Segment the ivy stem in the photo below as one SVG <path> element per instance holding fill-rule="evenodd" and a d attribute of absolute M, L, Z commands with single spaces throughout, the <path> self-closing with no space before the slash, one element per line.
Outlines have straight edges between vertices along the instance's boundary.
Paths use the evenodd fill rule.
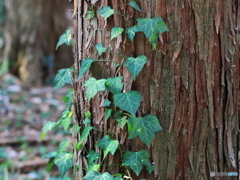
<path fill-rule="evenodd" d="M 117 12 L 115 13 L 122 16 L 125 18 L 125 15 Z"/>
<path fill-rule="evenodd" d="M 118 62 L 111 60 L 95 60 L 93 61 L 102 62 L 113 62 L 117 64 L 120 64 Z"/>
<path fill-rule="evenodd" d="M 102 132 L 111 133 L 117 135 L 117 133 L 112 132 L 103 130 L 96 128 L 92 128 L 94 129 Z"/>
<path fill-rule="evenodd" d="M 124 56 L 120 54 L 115 53 L 111 51 L 108 51 L 111 53 L 122 58 L 126 59 L 127 57 Z"/>

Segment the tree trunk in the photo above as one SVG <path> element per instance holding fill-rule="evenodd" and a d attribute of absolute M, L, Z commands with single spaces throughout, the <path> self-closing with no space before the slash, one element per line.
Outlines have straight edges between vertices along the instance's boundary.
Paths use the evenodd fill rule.
<path fill-rule="evenodd" d="M 240 107 L 239 85 L 240 71 L 239 67 L 240 53 L 240 1 L 230 0 L 223 1 L 217 0 L 204 1 L 200 0 L 183 1 L 177 0 L 160 0 L 156 1 L 146 0 L 135 0 L 142 9 L 141 13 L 128 6 L 127 11 L 128 22 L 124 23 L 124 18 L 116 13 L 105 21 L 97 12 L 92 20 L 85 19 L 86 12 L 92 4 L 96 10 L 108 5 L 116 11 L 123 14 L 124 0 L 86 1 L 74 1 L 77 12 L 75 16 L 74 31 L 76 41 L 75 50 L 75 68 L 79 70 L 79 62 L 89 57 L 95 60 L 102 59 L 114 60 L 121 63 L 121 58 L 111 54 L 106 54 L 99 57 L 94 45 L 100 43 L 109 48 L 116 53 L 135 57 L 139 55 L 146 55 L 149 60 L 135 81 L 124 66 L 118 74 L 124 77 L 124 91 L 137 90 L 142 94 L 143 100 L 137 113 L 139 117 L 148 114 L 155 114 L 164 130 L 158 133 L 150 149 L 137 138 L 129 141 L 126 137 L 126 131 L 120 131 L 113 119 L 104 122 L 104 108 L 100 106 L 104 98 L 112 98 L 108 92 L 100 92 L 88 103 L 86 99 L 84 83 L 91 77 L 98 79 L 113 76 L 116 72 L 115 63 L 105 62 L 95 63 L 91 69 L 81 80 L 77 81 L 78 72 L 76 70 L 74 88 L 75 92 L 74 96 L 75 112 L 74 123 L 82 125 L 85 111 L 91 111 L 95 127 L 112 132 L 120 132 L 123 151 L 137 151 L 144 149 L 148 150 L 155 165 L 155 172 L 149 175 L 145 170 L 137 177 L 132 173 L 134 180 L 142 179 L 153 180 L 165 180 L 184 179 L 189 180 L 210 179 L 210 171 L 219 172 L 239 172 L 239 162 L 240 156 L 239 143 L 239 121 Z M 110 30 L 115 26 L 126 28 L 136 24 L 136 18 L 152 18 L 157 16 L 163 18 L 171 31 L 160 35 L 156 51 L 141 32 L 137 34 L 133 43 L 123 35 L 110 42 Z M 89 150 L 94 148 L 99 151 L 94 145 L 105 133 L 93 132 L 81 152 L 75 151 L 75 165 L 79 166 L 76 179 L 83 179 L 84 172 L 83 168 L 86 168 L 86 155 Z M 103 166 L 100 171 L 112 173 L 125 173 L 119 166 Z M 117 156 L 109 156 L 107 164 L 121 162 Z M 236 177 L 219 177 L 219 179 L 239 179 Z M 73 135 L 77 141 L 80 136 L 80 132 Z"/>
<path fill-rule="evenodd" d="M 3 25 L 2 25 L 4 41 L 4 46 L 1 54 L 0 62 L 9 62 L 9 68 L 12 73 L 19 76 L 23 82 L 33 85 L 42 85 L 43 80 L 54 74 L 54 70 L 68 67 L 72 65 L 71 50 L 69 47 L 60 47 L 60 50 L 56 52 L 55 48 L 59 38 L 70 25 L 69 20 L 66 15 L 67 8 L 69 3 L 67 1 L 61 2 L 57 0 L 47 1 L 37 0 L 31 1 L 33 0 L 5 0 L 5 12 L 6 12 Z"/>

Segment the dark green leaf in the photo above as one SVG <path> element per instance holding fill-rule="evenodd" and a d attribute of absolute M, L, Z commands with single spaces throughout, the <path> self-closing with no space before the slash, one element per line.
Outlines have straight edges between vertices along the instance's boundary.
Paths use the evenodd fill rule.
<path fill-rule="evenodd" d="M 112 109 L 106 108 L 105 111 L 105 120 L 108 120 L 111 115 Z"/>
<path fill-rule="evenodd" d="M 128 57 L 124 65 L 125 66 L 127 67 L 129 71 L 132 75 L 134 80 L 135 80 L 137 75 L 139 74 L 142 69 L 144 65 L 147 61 L 147 60 L 146 56 L 142 55 L 139 56 L 135 58 L 131 57 Z"/>
<path fill-rule="evenodd" d="M 90 65 L 95 61 L 91 58 L 88 58 L 84 60 L 81 62 L 79 73 L 78 78 L 79 80 L 87 70 L 90 70 L 88 69 L 92 66 Z"/>
<path fill-rule="evenodd" d="M 135 3 L 137 2 L 133 0 L 129 3 L 127 3 L 135 9 L 141 12 L 141 10 L 137 3 Z"/>
<path fill-rule="evenodd" d="M 150 164 L 149 157 L 150 157 L 147 151 L 146 150 L 142 150 L 137 152 L 132 152 L 128 151 L 125 153 L 123 158 L 124 164 L 125 166 L 129 166 L 138 176 L 143 167 L 143 165 L 149 166 Z"/>
<path fill-rule="evenodd" d="M 137 137 L 138 135 L 140 139 L 149 147 L 150 147 L 152 141 L 155 137 L 155 132 L 163 130 L 158 121 L 157 117 L 153 115 L 149 114 L 151 115 L 146 115 L 145 117 L 139 118 L 128 118 L 128 129 L 129 135 L 128 139 L 131 139 Z"/>
<path fill-rule="evenodd" d="M 48 162 L 46 166 L 46 171 L 49 172 L 51 171 L 52 167 L 54 164 L 54 159 L 56 158 L 52 157 L 48 160 Z"/>
<path fill-rule="evenodd" d="M 135 35 L 136 32 L 138 32 L 138 27 L 137 26 L 133 26 L 133 27 L 127 29 L 128 38 L 133 42 Z"/>
<path fill-rule="evenodd" d="M 84 129 L 80 138 L 80 141 L 78 142 L 82 143 L 85 139 L 86 140 L 90 132 L 93 128 L 92 126 L 88 125 L 87 125 L 85 129 Z"/>
<path fill-rule="evenodd" d="M 117 27 L 113 27 L 111 30 L 111 41 L 114 37 L 115 38 L 121 34 L 124 30 L 123 28 Z"/>
<path fill-rule="evenodd" d="M 65 43 L 66 44 L 69 46 L 70 45 L 72 45 L 73 41 L 72 34 L 72 30 L 70 29 L 68 30 L 66 30 L 64 34 L 60 36 L 59 40 L 57 44 L 56 49 L 61 45 Z"/>
<path fill-rule="evenodd" d="M 70 68 L 65 68 L 67 69 L 60 69 L 57 74 L 54 81 L 54 88 L 53 90 L 63 87 L 66 84 L 64 83 L 71 84 L 72 84 L 72 70 L 74 69 Z"/>
<path fill-rule="evenodd" d="M 98 13 L 103 17 L 106 19 L 112 15 L 114 14 L 114 9 L 111 9 L 110 6 L 107 6 L 103 7 L 104 8 L 98 10 Z"/>
<path fill-rule="evenodd" d="M 90 171 L 84 176 L 84 180 L 114 180 L 114 177 L 107 172 L 106 172 L 102 174 L 98 172 L 94 171 Z"/>
<path fill-rule="evenodd" d="M 166 25 L 162 18 L 158 17 L 155 17 L 151 19 L 145 18 L 139 18 L 137 19 L 138 23 L 138 31 L 144 32 L 145 35 L 154 46 L 155 48 L 156 46 L 156 42 L 158 38 L 159 34 L 169 30 Z"/>
<path fill-rule="evenodd" d="M 98 161 L 100 157 L 100 153 L 94 152 L 96 151 L 91 150 L 91 152 L 90 150 L 86 157 L 88 158 L 88 162 L 91 163 L 95 161 Z"/>
<path fill-rule="evenodd" d="M 88 81 L 87 79 L 86 83 L 83 85 L 87 87 L 86 93 L 88 100 L 89 102 L 93 96 L 94 97 L 97 93 L 99 91 L 104 91 L 105 89 L 105 85 L 106 79 L 104 79 L 96 80 L 96 79 L 92 77 L 92 79 L 91 77 Z"/>
<path fill-rule="evenodd" d="M 137 109 L 139 108 L 141 100 L 142 100 L 142 95 L 138 92 L 133 90 L 126 93 L 118 93 L 114 95 L 114 101 L 115 105 L 124 110 L 128 112 L 134 117 L 135 117 Z"/>
<path fill-rule="evenodd" d="M 114 94 L 121 92 L 123 88 L 123 84 L 122 81 L 123 77 L 119 76 L 121 77 L 111 77 L 107 79 L 105 84 L 109 91 Z"/>
<path fill-rule="evenodd" d="M 54 162 L 57 166 L 60 172 L 61 176 L 65 176 L 64 175 L 73 165 L 73 154 L 71 153 L 66 153 L 64 152 L 59 154 L 55 157 Z"/>
<path fill-rule="evenodd" d="M 148 165 L 147 168 L 148 173 L 151 174 L 155 169 L 154 165 Z"/>
<path fill-rule="evenodd" d="M 111 154 L 114 154 L 118 147 L 119 143 L 119 141 L 118 140 L 114 140 L 108 135 L 107 135 L 97 143 L 97 146 L 101 148 L 102 150 L 103 148 L 104 154 L 104 159 L 108 153 L 111 152 Z"/>
<path fill-rule="evenodd" d="M 102 43 L 98 43 L 100 44 L 96 44 L 95 46 L 99 54 L 99 56 L 101 56 L 103 52 L 104 52 L 108 49 L 104 47 L 103 48 Z"/>

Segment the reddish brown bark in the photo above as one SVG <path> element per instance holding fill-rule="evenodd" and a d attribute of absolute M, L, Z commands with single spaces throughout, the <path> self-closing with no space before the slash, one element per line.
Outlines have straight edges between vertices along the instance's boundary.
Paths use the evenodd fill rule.
<path fill-rule="evenodd" d="M 150 175 L 144 171 L 137 177 L 133 175 L 134 180 L 145 178 L 149 180 L 198 179 L 210 179 L 209 171 L 222 172 L 237 172 L 239 168 L 239 104 L 240 100 L 239 93 L 239 83 L 240 71 L 239 67 L 240 53 L 240 2 L 233 0 L 222 1 L 218 0 L 201 1 L 197 0 L 186 1 L 172 0 L 144 1 L 136 0 L 142 9 L 141 13 L 127 6 L 127 24 L 123 18 L 117 14 L 105 20 L 96 13 L 96 17 L 91 20 L 84 19 L 85 14 L 91 3 L 84 1 L 78 1 L 75 22 L 75 37 L 77 41 L 75 49 L 75 67 L 79 70 L 79 62 L 88 57 L 95 59 L 110 59 L 121 63 L 121 58 L 108 54 L 99 58 L 93 45 L 100 43 L 117 53 L 129 56 L 146 55 L 149 60 L 135 82 L 125 67 L 117 74 L 124 76 L 125 88 L 126 92 L 132 89 L 140 91 L 144 98 L 138 111 L 139 117 L 150 113 L 157 116 L 164 130 L 158 133 L 149 151 L 156 168 L 154 173 Z M 75 124 L 81 123 L 84 117 L 83 112 L 90 110 L 93 114 L 94 125 L 99 128 L 110 131 L 119 131 L 114 120 L 103 121 L 104 109 L 100 105 L 104 98 L 109 98 L 109 92 L 100 92 L 90 103 L 86 101 L 84 83 L 89 77 L 104 78 L 115 75 L 116 69 L 114 63 L 96 63 L 92 69 L 79 82 L 75 82 Z M 168 25 L 170 32 L 161 34 L 155 51 L 142 33 L 138 33 L 133 44 L 124 35 L 110 42 L 110 29 L 115 26 L 127 28 L 136 24 L 136 18 L 151 18 L 156 16 L 162 17 Z M 139 139 L 127 140 L 125 132 L 121 132 L 124 150 L 136 151 L 147 148 Z M 97 9 L 107 5 L 113 7 L 116 12 L 123 13 L 123 0 L 112 0 L 96 1 L 92 0 L 93 6 Z M 101 137 L 103 133 L 95 132 L 86 144 L 86 150 L 93 148 L 96 141 Z M 75 164 L 84 167 L 83 162 L 86 154 L 84 150 L 82 156 L 75 152 Z M 118 167 L 104 167 L 100 170 L 112 173 L 125 173 Z M 119 159 L 111 157 L 107 161 L 116 163 Z M 82 179 L 82 168 L 75 179 Z M 75 134 L 75 139 L 79 138 L 79 134 Z M 237 177 L 231 177 L 228 179 L 237 179 Z M 226 179 L 226 177 L 219 177 L 219 179 Z"/>

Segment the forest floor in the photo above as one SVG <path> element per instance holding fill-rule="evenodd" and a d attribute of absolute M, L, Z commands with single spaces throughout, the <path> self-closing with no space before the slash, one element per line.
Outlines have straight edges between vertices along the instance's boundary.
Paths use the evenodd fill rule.
<path fill-rule="evenodd" d="M 59 142 L 66 137 L 71 137 L 61 128 L 53 132 L 49 132 L 43 140 L 41 140 L 42 128 L 47 121 L 56 121 L 60 118 L 62 113 L 65 108 L 65 103 L 61 99 L 67 94 L 68 88 L 61 88 L 54 91 L 52 87 L 47 87 L 37 88 L 25 86 L 15 77 L 9 74 L 6 74 L 0 78 L 0 154 L 0 180 L 55 180 L 60 179 L 57 167 L 54 167 L 52 172 L 48 173 L 45 170 L 48 160 L 42 158 L 42 155 L 46 154 L 51 151 L 56 151 Z"/>

